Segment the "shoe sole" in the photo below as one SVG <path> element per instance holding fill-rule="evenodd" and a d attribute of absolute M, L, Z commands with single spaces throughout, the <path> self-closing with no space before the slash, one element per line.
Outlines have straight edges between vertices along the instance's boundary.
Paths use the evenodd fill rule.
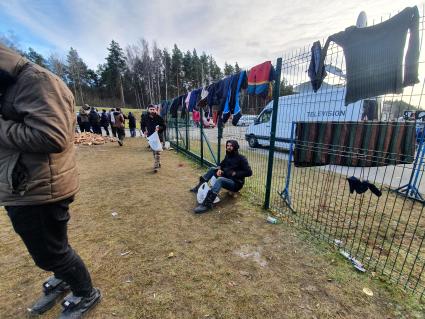
<path fill-rule="evenodd" d="M 46 312 L 54 307 L 60 300 L 61 299 L 70 292 L 70 288 L 67 288 L 67 289 L 60 293 L 59 293 L 57 297 L 48 303 L 42 308 L 38 309 L 40 310 L 35 310 L 32 308 L 27 308 L 29 317 L 37 317 L 44 314 Z"/>
<path fill-rule="evenodd" d="M 99 293 L 99 297 L 95 300 L 93 302 L 90 306 L 90 308 L 88 308 L 83 314 L 82 312 L 81 318 L 85 316 L 89 311 L 90 313 L 90 310 L 92 310 L 99 304 L 102 299 L 102 294 L 99 289 L 97 289 Z"/>

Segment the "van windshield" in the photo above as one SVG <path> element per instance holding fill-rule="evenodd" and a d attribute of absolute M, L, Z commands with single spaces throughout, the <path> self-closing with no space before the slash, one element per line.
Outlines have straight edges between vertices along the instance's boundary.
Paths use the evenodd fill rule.
<path fill-rule="evenodd" d="M 258 124 L 262 123 L 266 123 L 269 122 L 272 114 L 272 110 L 267 110 L 263 112 L 258 119 Z"/>

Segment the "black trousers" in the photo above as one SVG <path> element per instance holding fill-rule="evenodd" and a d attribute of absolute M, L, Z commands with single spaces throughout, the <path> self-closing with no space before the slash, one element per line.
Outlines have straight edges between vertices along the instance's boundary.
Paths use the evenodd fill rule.
<path fill-rule="evenodd" d="M 113 126 L 111 126 L 112 136 L 115 137 L 117 136 L 117 128 Z"/>
<path fill-rule="evenodd" d="M 22 239 L 34 261 L 37 266 L 44 270 L 53 272 L 56 278 L 61 279 L 69 284 L 74 295 L 82 297 L 89 296 L 92 290 L 92 284 L 90 275 L 84 263 L 72 248 L 68 245 L 67 224 L 70 218 L 68 208 L 73 198 L 50 204 L 34 206 L 5 206 L 15 231 Z"/>
<path fill-rule="evenodd" d="M 108 128 L 108 125 L 104 125 L 103 127 L 105 131 L 107 136 L 111 136 L 110 135 Z"/>
<path fill-rule="evenodd" d="M 122 140 L 120 141 L 124 140 L 125 136 L 125 129 L 123 128 L 116 128 L 117 135 L 119 140 Z"/>

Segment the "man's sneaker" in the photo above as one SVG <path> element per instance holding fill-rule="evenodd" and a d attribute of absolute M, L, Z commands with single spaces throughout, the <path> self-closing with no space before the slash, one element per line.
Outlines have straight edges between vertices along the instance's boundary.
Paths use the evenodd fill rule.
<path fill-rule="evenodd" d="M 67 296 L 62 303 L 63 310 L 59 319 L 77 319 L 81 318 L 98 303 L 100 302 L 102 296 L 99 289 L 93 288 L 91 293 L 89 297 L 75 297 L 72 293 Z"/>
<path fill-rule="evenodd" d="M 29 315 L 32 316 L 32 315 L 37 316 L 42 314 L 51 309 L 70 289 L 69 285 L 65 282 L 53 276 L 47 279 L 47 281 L 43 283 L 43 291 L 44 295 L 34 303 L 34 305 L 30 308 L 28 308 Z"/>
<path fill-rule="evenodd" d="M 123 144 L 122 140 L 118 140 L 118 144 L 121 146 L 123 146 Z"/>

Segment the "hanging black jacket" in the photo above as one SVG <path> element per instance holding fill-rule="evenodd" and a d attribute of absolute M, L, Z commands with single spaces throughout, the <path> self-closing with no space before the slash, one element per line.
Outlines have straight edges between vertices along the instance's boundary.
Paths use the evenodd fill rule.
<path fill-rule="evenodd" d="M 346 61 L 347 77 L 345 105 L 364 99 L 391 93 L 401 94 L 405 86 L 409 86 L 419 82 L 418 71 L 420 47 L 419 26 L 419 14 L 417 6 L 406 8 L 398 14 L 386 21 L 376 25 L 364 28 L 350 27 L 329 37 L 323 48 L 317 74 L 315 80 L 320 84 L 324 77 L 323 70 L 327 50 L 330 42 L 334 42 L 343 48 Z M 407 31 L 410 31 L 409 42 L 405 57 L 404 54 Z"/>

